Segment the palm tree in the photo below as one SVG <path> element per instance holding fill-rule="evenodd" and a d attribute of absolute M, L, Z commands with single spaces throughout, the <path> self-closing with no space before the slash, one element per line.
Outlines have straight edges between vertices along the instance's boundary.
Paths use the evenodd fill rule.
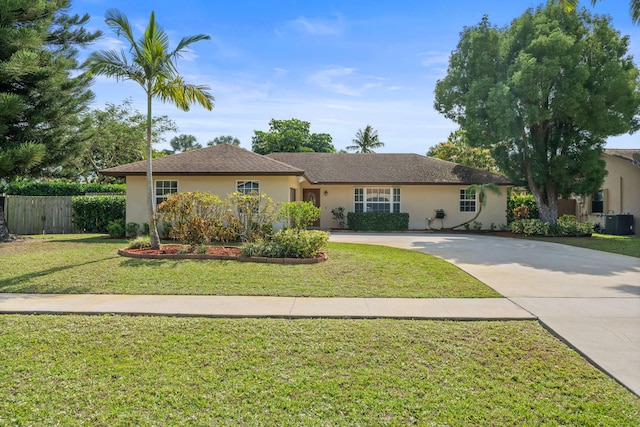
<path fill-rule="evenodd" d="M 637 25 L 640 21 L 640 0 L 630 0 L 630 14 L 633 22 Z M 568 12 L 575 10 L 579 2 L 578 0 L 556 0 L 558 4 L 559 4 Z M 591 0 L 592 7 L 600 0 Z"/>
<path fill-rule="evenodd" d="M 352 140 L 354 145 L 348 146 L 347 145 L 346 150 L 351 150 L 357 153 L 374 153 L 373 149 L 376 149 L 384 146 L 384 143 L 380 141 L 378 135 L 377 131 L 373 129 L 371 125 L 367 125 L 364 130 L 364 131 L 360 128 L 356 134 L 356 138 Z"/>
<path fill-rule="evenodd" d="M 131 26 L 126 16 L 116 9 L 109 9 L 105 21 L 119 36 L 123 36 L 130 45 L 129 51 L 131 58 L 129 59 L 123 50 L 105 50 L 91 53 L 86 63 L 90 73 L 114 77 L 118 80 L 130 80 L 139 84 L 145 92 L 147 99 L 147 128 L 146 132 L 147 144 L 147 205 L 151 243 L 152 248 L 159 248 L 160 242 L 156 224 L 156 217 L 153 202 L 152 156 L 152 100 L 156 98 L 164 102 L 169 101 L 184 111 L 188 111 L 191 104 L 198 103 L 208 110 L 213 108 L 214 97 L 208 92 L 209 86 L 188 84 L 178 72 L 176 61 L 192 43 L 202 40 L 209 40 L 209 36 L 201 34 L 182 38 L 174 50 L 169 50 L 169 38 L 165 31 L 156 24 L 154 12 L 151 12 L 148 25 L 139 41 L 135 40 Z"/>
<path fill-rule="evenodd" d="M 486 191 L 487 189 L 499 196 L 502 194 L 499 187 L 492 183 L 487 183 L 485 184 L 474 184 L 469 186 L 466 191 L 471 194 L 476 194 L 479 205 L 475 216 L 467 221 L 453 227 L 451 229 L 459 228 L 476 220 L 479 216 L 483 207 L 485 207 L 487 202 Z"/>

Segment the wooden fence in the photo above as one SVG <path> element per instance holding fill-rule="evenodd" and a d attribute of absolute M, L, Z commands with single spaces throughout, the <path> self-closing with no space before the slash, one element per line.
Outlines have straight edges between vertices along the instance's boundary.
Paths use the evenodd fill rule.
<path fill-rule="evenodd" d="M 14 234 L 57 234 L 74 233 L 76 230 L 72 222 L 72 205 L 70 196 L 25 196 L 7 195 L 5 199 L 5 216 L 10 232 Z"/>

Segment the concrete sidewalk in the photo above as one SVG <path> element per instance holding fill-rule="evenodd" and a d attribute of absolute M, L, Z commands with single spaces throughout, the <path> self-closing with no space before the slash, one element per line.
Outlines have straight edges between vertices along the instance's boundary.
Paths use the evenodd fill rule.
<path fill-rule="evenodd" d="M 353 298 L 310 298 L 288 297 L 234 296 L 139 295 L 97 295 L 93 294 L 71 295 L 49 294 L 0 294 L 0 313 L 99 314 L 105 313 L 146 315 L 154 314 L 179 316 L 226 317 L 271 317 L 378 318 L 439 319 L 466 320 L 527 320 L 536 319 L 532 314 L 505 298 L 471 299 Z"/>

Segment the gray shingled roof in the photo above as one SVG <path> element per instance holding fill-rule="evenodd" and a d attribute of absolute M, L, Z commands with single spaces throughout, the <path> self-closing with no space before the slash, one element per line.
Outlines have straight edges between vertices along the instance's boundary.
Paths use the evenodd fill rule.
<path fill-rule="evenodd" d="M 303 171 L 297 168 L 233 145 L 227 144 L 221 144 L 214 146 L 185 152 L 154 159 L 152 163 L 153 173 L 159 175 L 273 175 L 298 176 L 303 175 Z M 103 175 L 112 176 L 146 175 L 146 161 L 140 161 L 107 169 L 100 171 Z"/>
<path fill-rule="evenodd" d="M 621 158 L 632 162 L 637 161 L 634 157 L 634 153 L 640 159 L 640 149 L 605 149 L 604 152 L 609 155 Z"/>
<path fill-rule="evenodd" d="M 347 184 L 351 183 L 362 184 L 460 184 L 465 185 L 493 183 L 499 185 L 508 185 L 512 184 L 506 177 L 486 171 L 460 165 L 450 162 L 416 154 L 388 154 L 382 153 L 360 154 L 326 153 L 273 153 L 266 156 L 305 171 L 305 175 L 312 184 Z"/>

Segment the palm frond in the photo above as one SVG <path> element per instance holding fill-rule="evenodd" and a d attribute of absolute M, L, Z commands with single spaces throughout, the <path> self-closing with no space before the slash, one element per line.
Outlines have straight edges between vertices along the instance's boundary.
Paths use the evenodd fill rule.
<path fill-rule="evenodd" d="M 166 102 L 171 102 L 184 111 L 189 111 L 190 105 L 197 103 L 206 109 L 211 110 L 214 105 L 214 98 L 209 91 L 209 87 L 205 85 L 199 85 L 187 84 L 179 75 L 170 80 L 158 80 L 154 92 L 161 101 Z"/>
<path fill-rule="evenodd" d="M 189 36 L 182 38 L 174 50 L 168 55 L 174 57 L 179 56 L 182 51 L 190 45 L 198 41 L 205 40 L 210 40 L 211 38 L 210 36 L 202 34 L 197 34 L 199 35 Z"/>
<path fill-rule="evenodd" d="M 634 24 L 639 24 L 640 22 L 640 1 L 636 0 L 631 0 L 630 3 L 630 12 L 632 20 Z"/>
<path fill-rule="evenodd" d="M 106 24 L 110 26 L 114 30 L 118 36 L 122 36 L 128 41 L 131 46 L 131 50 L 137 50 L 137 44 L 134 37 L 132 29 L 127 17 L 117 9 L 109 9 L 105 16 L 105 20 Z"/>

